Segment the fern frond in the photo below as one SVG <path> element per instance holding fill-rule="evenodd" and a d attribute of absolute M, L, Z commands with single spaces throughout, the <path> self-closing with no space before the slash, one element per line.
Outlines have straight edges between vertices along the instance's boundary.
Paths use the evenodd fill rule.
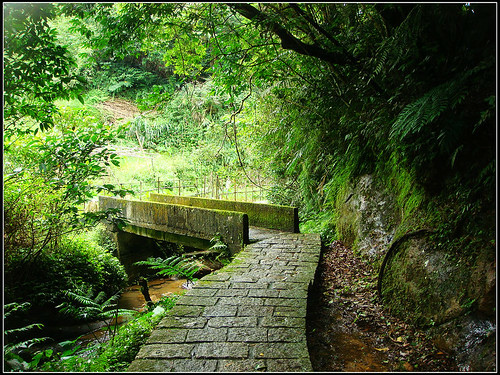
<path fill-rule="evenodd" d="M 210 250 L 219 252 L 219 254 L 216 258 L 217 261 L 221 257 L 230 257 L 231 254 L 228 247 L 221 239 L 219 234 L 218 234 L 211 239 L 212 246 L 208 249 Z"/>
<path fill-rule="evenodd" d="M 35 345 L 46 342 L 52 340 L 50 337 L 42 337 L 40 338 L 34 338 L 27 341 L 29 341 L 28 346 L 28 348 L 34 345 Z"/>
<path fill-rule="evenodd" d="M 10 343 L 5 345 L 4 348 L 4 354 L 7 354 L 16 351 L 20 349 L 26 349 L 34 345 L 52 340 L 50 337 L 43 337 L 39 338 L 35 338 L 16 343 Z"/>
<path fill-rule="evenodd" d="M 182 258 L 184 257 L 174 255 L 166 259 L 156 258 L 149 258 L 144 261 L 140 261 L 133 263 L 136 265 L 145 265 L 155 270 L 160 270 L 155 274 L 162 276 L 183 276 L 189 279 L 200 269 L 191 259 Z"/>
<path fill-rule="evenodd" d="M 68 291 L 64 291 L 64 294 L 72 300 L 82 305 L 87 306 L 94 306 L 95 302 L 90 297 L 83 295 L 67 290 Z"/>
<path fill-rule="evenodd" d="M 422 7 L 417 5 L 411 11 L 406 18 L 398 27 L 395 31 L 394 35 L 390 36 L 383 40 L 377 49 L 375 56 L 371 62 L 374 65 L 372 78 L 382 73 L 384 70 L 388 72 L 400 67 L 401 64 L 406 57 L 416 49 L 414 47 L 418 38 L 422 31 L 422 24 L 421 20 L 423 16 Z"/>
<path fill-rule="evenodd" d="M 32 305 L 28 302 L 26 302 L 20 303 L 15 302 L 4 305 L 4 318 L 8 317 L 12 314 L 19 311 L 25 311 Z"/>
<path fill-rule="evenodd" d="M 455 80 L 451 80 L 432 89 L 415 101 L 406 106 L 401 112 L 393 124 L 390 134 L 390 138 L 395 138 L 402 140 L 407 137 L 421 132 L 424 127 L 434 121 L 444 112 L 449 108 L 453 108 L 463 101 L 467 93 L 464 83 L 464 78 Z"/>
<path fill-rule="evenodd" d="M 104 301 L 106 297 L 106 293 L 104 291 L 100 291 L 95 298 L 92 299 L 94 305 L 95 304 L 106 304 L 109 300 L 108 301 Z M 112 296 L 111 298 L 113 298 Z"/>
<path fill-rule="evenodd" d="M 43 324 L 39 323 L 33 323 L 35 324 L 30 324 L 26 326 L 18 328 L 11 329 L 9 330 L 5 330 L 4 334 L 7 336 L 18 333 L 24 333 L 28 331 L 32 330 L 36 328 L 38 329 L 42 329 L 44 326 Z"/>
<path fill-rule="evenodd" d="M 4 357 L 10 357 L 17 358 L 21 360 L 23 359 L 17 355 L 16 353 L 29 348 L 35 345 L 46 342 L 52 340 L 50 337 L 43 337 L 39 338 L 35 338 L 15 343 L 11 343 L 4 345 Z"/>
<path fill-rule="evenodd" d="M 111 319 L 118 315 L 119 316 L 132 316 L 137 314 L 138 313 L 136 310 L 122 309 L 111 309 L 113 310 L 109 310 L 102 312 L 98 315 L 98 319 L 103 320 Z"/>
<path fill-rule="evenodd" d="M 116 307 L 117 301 L 119 299 L 120 295 L 118 292 L 110 297 L 105 301 L 101 303 L 101 307 L 104 309 L 111 307 Z"/>

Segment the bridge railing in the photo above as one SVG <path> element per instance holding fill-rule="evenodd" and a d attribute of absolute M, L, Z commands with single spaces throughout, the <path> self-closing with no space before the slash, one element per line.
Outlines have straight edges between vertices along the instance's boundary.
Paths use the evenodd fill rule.
<path fill-rule="evenodd" d="M 247 214 L 250 225 L 260 227 L 298 233 L 299 227 L 298 208 L 289 206 L 248 202 L 239 201 L 221 200 L 198 197 L 190 197 L 151 193 L 149 198 L 151 201 L 177 205 L 219 210 L 224 210 L 240 212 Z"/>
<path fill-rule="evenodd" d="M 99 209 L 103 210 L 112 208 L 121 210 L 120 217 L 127 221 L 116 223 L 121 231 L 156 239 L 179 243 L 189 246 L 207 249 L 210 245 L 210 240 L 218 233 L 221 239 L 233 254 L 239 251 L 249 240 L 249 229 L 248 214 L 241 212 L 171 204 L 160 202 L 132 200 L 111 197 L 99 196 Z"/>

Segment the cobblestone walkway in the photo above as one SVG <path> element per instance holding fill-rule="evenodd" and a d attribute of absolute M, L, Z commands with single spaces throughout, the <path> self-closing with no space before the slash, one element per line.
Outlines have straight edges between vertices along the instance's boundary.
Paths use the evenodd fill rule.
<path fill-rule="evenodd" d="M 177 303 L 161 321 L 128 369 L 132 372 L 144 371 L 149 372 L 252 372 L 257 371 L 286 372 L 297 371 L 308 372 L 312 371 L 306 340 L 306 314 L 308 289 L 314 278 L 314 274 L 319 261 L 321 246 L 319 235 L 257 230 L 253 228 L 254 237 L 261 238 L 240 252 L 231 263 L 222 269 L 200 279 L 193 288 L 180 297 Z"/>

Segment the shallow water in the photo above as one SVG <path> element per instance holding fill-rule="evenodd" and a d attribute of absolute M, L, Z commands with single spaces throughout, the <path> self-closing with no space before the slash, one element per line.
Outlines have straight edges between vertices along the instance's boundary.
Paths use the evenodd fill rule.
<path fill-rule="evenodd" d="M 80 336 L 77 342 L 84 346 L 93 341 L 98 341 L 102 342 L 107 340 L 109 336 L 105 322 L 98 321 L 82 324 L 78 324 L 67 326 L 47 327 L 49 331 L 48 336 L 52 337 L 57 341 L 68 340 L 72 340 Z M 148 281 L 149 293 L 152 301 L 157 302 L 165 296 L 184 293 L 188 287 L 186 279 L 174 279 L 160 278 Z M 139 285 L 133 285 L 125 288 L 118 301 L 118 308 L 134 310 L 142 312 L 147 309 L 145 300 Z M 124 317 L 118 317 L 117 321 L 118 327 L 130 319 L 127 315 Z M 113 321 L 110 325 L 114 325 Z"/>
<path fill-rule="evenodd" d="M 185 279 L 181 279 L 175 280 L 162 278 L 148 281 L 149 293 L 152 301 L 157 302 L 164 296 L 175 294 L 184 293 L 187 280 Z M 118 307 L 122 309 L 133 309 L 139 311 L 144 311 L 146 307 L 144 296 L 141 293 L 139 285 L 134 285 L 126 288 L 122 294 L 118 302 Z"/>

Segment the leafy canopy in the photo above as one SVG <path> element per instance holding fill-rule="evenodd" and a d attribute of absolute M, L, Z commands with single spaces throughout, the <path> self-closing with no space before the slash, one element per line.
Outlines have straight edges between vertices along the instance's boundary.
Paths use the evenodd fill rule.
<path fill-rule="evenodd" d="M 53 101 L 57 99 L 66 99 L 78 97 L 82 102 L 82 92 L 84 80 L 70 70 L 75 64 L 73 58 L 67 54 L 67 48 L 58 44 L 54 30 L 49 25 L 49 20 L 55 16 L 54 6 L 50 4 L 34 3 L 5 3 L 4 8 L 4 128 L 6 137 L 19 133 L 37 131 L 32 129 L 32 120 L 42 130 L 48 129 L 54 125 L 54 116 L 58 111 Z"/>

